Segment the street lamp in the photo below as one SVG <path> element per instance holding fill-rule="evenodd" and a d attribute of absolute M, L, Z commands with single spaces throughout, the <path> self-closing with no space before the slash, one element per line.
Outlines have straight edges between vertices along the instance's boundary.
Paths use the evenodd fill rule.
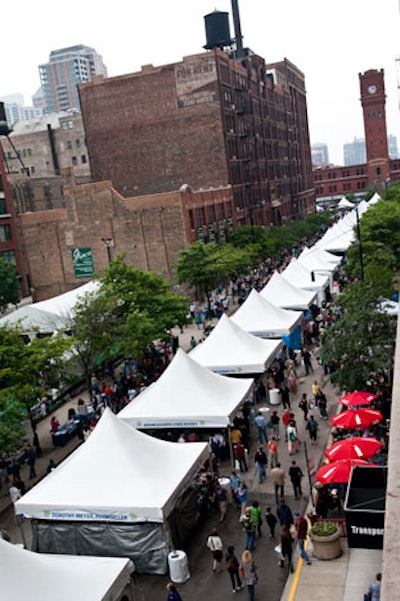
<path fill-rule="evenodd" d="M 113 238 L 110 238 L 102 237 L 101 240 L 105 245 L 107 250 L 107 256 L 109 265 L 110 264 L 112 260 L 111 253 L 111 248 L 114 244 Z"/>

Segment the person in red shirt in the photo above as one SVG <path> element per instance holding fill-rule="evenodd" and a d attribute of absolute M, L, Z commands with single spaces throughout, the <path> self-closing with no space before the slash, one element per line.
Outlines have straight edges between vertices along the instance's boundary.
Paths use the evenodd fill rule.
<path fill-rule="evenodd" d="M 271 468 L 273 468 L 277 466 L 278 458 L 278 443 L 275 437 L 274 436 L 269 440 L 268 445 L 267 444 L 270 460 L 270 464 Z"/>
<path fill-rule="evenodd" d="M 287 442 L 287 428 L 291 420 L 291 415 L 289 409 L 285 409 L 285 410 L 282 415 L 282 421 L 284 425 L 285 435 L 285 442 Z"/>
<path fill-rule="evenodd" d="M 309 557 L 304 548 L 304 542 L 307 537 L 308 529 L 308 523 L 306 519 L 299 512 L 295 512 L 294 517 L 295 515 L 295 523 L 297 535 L 297 542 L 300 552 L 301 558 L 308 564 L 306 565 L 311 565 L 311 561 Z"/>

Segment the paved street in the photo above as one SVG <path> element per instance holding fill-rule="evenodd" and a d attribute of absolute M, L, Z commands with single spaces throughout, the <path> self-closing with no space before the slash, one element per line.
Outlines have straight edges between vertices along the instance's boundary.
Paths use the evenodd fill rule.
<path fill-rule="evenodd" d="M 179 586 L 184 599 L 207 597 L 217 600 L 223 595 L 232 595 L 229 578 L 226 572 L 215 576 L 211 569 L 211 557 L 206 545 L 206 539 L 212 527 L 217 527 L 223 540 L 225 548 L 230 544 L 234 545 L 239 556 L 243 548 L 244 535 L 238 522 L 238 512 L 235 506 L 230 506 L 227 520 L 224 524 L 219 524 L 219 517 L 216 513 L 209 517 L 206 523 L 200 525 L 194 535 L 188 553 L 189 568 L 191 577 L 187 583 Z M 267 533 L 267 525 L 263 523 L 264 536 L 256 541 L 254 558 L 259 570 L 260 581 L 257 587 L 257 596 L 272 601 L 279 601 L 286 581 L 287 571 L 280 568 L 274 550 L 275 542 L 270 540 Z M 311 397 L 311 385 L 314 378 L 321 382 L 322 372 L 318 362 L 313 360 L 315 373 L 303 378 L 303 368 L 298 366 L 299 386 L 298 393 L 292 401 L 292 409 L 296 416 L 299 435 L 302 442 L 295 459 L 306 475 L 306 466 L 304 448 L 309 439 L 302 413 L 298 406 L 299 399 L 304 391 Z M 249 488 L 249 501 L 259 500 L 264 515 L 266 506 L 271 505 L 275 514 L 275 504 L 271 478 L 268 473 L 266 482 L 258 485 L 254 464 L 254 453 L 259 441 L 253 426 L 248 462 L 251 467 L 245 478 Z M 50 434 L 50 416 L 39 424 L 38 432 L 44 454 L 37 462 L 38 476 L 44 475 L 50 456 L 58 463 L 78 445 L 79 441 L 75 439 L 71 441 L 62 449 L 53 449 Z M 164 595 L 168 576 L 135 575 L 136 600 L 157 600 Z M 1 524 L 12 533 L 14 542 L 22 542 L 22 538 L 9 505 L 8 492 L 3 489 L 0 493 Z M 314 412 L 320 427 L 317 444 L 313 446 L 307 444 L 308 455 L 318 464 L 330 434 L 330 422 L 323 420 Z M 285 496 L 293 511 L 303 509 L 308 501 L 308 497 L 295 501 L 290 481 L 287 477 Z M 188 350 L 192 333 L 199 340 L 203 334 L 194 326 L 188 326 L 179 337 L 181 349 Z M 287 473 L 293 458 L 288 456 L 287 445 L 283 438 L 279 442 L 279 460 Z M 336 411 L 338 397 L 329 385 L 324 387 L 328 400 L 329 416 Z M 67 418 L 68 408 L 72 406 L 76 407 L 77 400 L 75 397 L 56 412 L 61 422 Z M 230 475 L 231 465 L 226 461 L 221 467 L 221 475 Z M 25 522 L 24 531 L 29 546 L 30 540 L 29 523 Z M 308 495 L 309 491 L 307 479 L 303 478 L 303 492 Z M 26 466 L 24 466 L 22 476 L 25 482 L 29 483 Z M 280 404 L 277 408 L 281 416 L 282 408 Z M 244 591 L 236 594 L 243 596 L 248 594 Z M 312 571 L 313 565 L 306 568 Z"/>

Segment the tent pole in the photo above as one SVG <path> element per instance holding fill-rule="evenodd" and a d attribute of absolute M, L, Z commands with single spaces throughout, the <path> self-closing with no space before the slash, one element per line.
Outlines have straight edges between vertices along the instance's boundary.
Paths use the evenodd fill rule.
<path fill-rule="evenodd" d="M 233 450 L 233 446 L 231 438 L 231 427 L 229 423 L 228 428 L 228 433 L 229 445 L 230 457 L 232 468 L 233 470 L 235 466 Z"/>
<path fill-rule="evenodd" d="M 23 545 L 23 546 L 26 550 L 27 548 L 25 533 L 23 527 L 23 515 L 16 515 L 21 532 L 21 534 Z"/>

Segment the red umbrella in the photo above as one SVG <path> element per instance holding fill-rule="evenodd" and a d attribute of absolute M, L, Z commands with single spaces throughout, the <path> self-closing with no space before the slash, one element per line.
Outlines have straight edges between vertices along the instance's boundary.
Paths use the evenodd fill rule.
<path fill-rule="evenodd" d="M 335 443 L 323 453 L 331 462 L 338 460 L 367 459 L 373 457 L 377 452 L 383 448 L 383 443 L 371 437 L 355 437 L 351 438 L 346 438 Z"/>
<path fill-rule="evenodd" d="M 317 481 L 324 485 L 331 484 L 348 483 L 350 478 L 351 470 L 353 466 L 367 465 L 371 466 L 367 462 L 359 459 L 347 460 L 337 461 L 323 466 L 318 469 L 316 476 Z"/>
<path fill-rule="evenodd" d="M 364 429 L 383 421 L 383 416 L 379 411 L 367 408 L 361 408 L 357 409 L 349 409 L 330 418 L 330 420 L 333 426 L 340 427 L 346 429 L 358 429 L 356 428 Z"/>
<path fill-rule="evenodd" d="M 378 395 L 372 393 L 361 391 L 355 391 L 347 394 L 338 400 L 338 402 L 348 407 L 350 406 L 365 405 L 369 404 L 376 399 Z"/>

